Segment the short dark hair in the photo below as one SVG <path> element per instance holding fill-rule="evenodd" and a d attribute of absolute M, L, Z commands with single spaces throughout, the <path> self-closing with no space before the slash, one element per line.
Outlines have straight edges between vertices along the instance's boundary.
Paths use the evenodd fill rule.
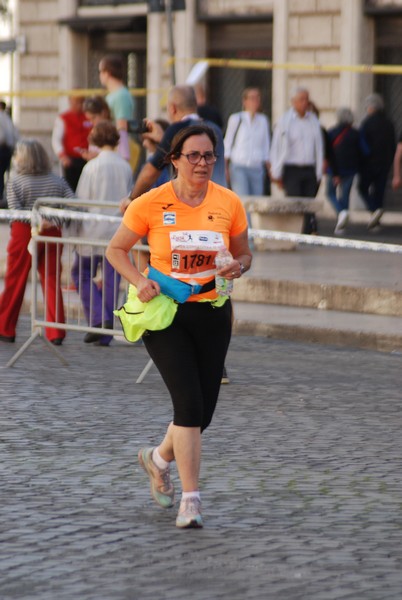
<path fill-rule="evenodd" d="M 85 99 L 83 106 L 83 111 L 96 115 L 99 115 L 103 113 L 105 118 L 111 118 L 110 109 L 106 101 L 103 96 L 92 96 Z"/>
<path fill-rule="evenodd" d="M 103 57 L 100 62 L 101 69 L 109 73 L 109 75 L 119 80 L 123 80 L 124 76 L 124 68 L 123 59 L 121 55 L 117 54 L 108 54 Z"/>
<path fill-rule="evenodd" d="M 92 129 L 87 140 L 91 143 L 100 148 L 107 146 L 115 147 L 118 145 L 120 137 L 116 127 L 111 121 L 103 120 L 96 124 Z"/>
<path fill-rule="evenodd" d="M 178 159 L 182 151 L 183 146 L 186 140 L 192 136 L 207 135 L 211 141 L 213 146 L 214 153 L 216 148 L 217 143 L 217 139 L 215 133 L 212 128 L 205 125 L 195 125 L 181 129 L 174 137 L 171 143 L 171 148 L 166 158 L 166 162 L 170 162 L 172 158 L 173 159 Z"/>

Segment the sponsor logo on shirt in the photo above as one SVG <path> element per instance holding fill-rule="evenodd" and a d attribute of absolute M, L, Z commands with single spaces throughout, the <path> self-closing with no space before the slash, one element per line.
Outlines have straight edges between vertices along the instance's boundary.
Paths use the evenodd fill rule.
<path fill-rule="evenodd" d="M 176 223 L 176 213 L 174 212 L 164 212 L 163 215 L 163 224 L 166 225 L 175 225 Z"/>
<path fill-rule="evenodd" d="M 216 220 L 220 220 L 227 221 L 231 219 L 227 213 L 223 213 L 220 211 L 210 211 L 209 213 L 208 211 L 208 215 L 207 219 L 212 222 Z"/>
<path fill-rule="evenodd" d="M 212 250 L 216 251 L 223 243 L 223 238 L 220 232 L 197 230 L 182 230 L 176 231 L 169 232 L 172 250 L 179 248 L 194 249 Z"/>

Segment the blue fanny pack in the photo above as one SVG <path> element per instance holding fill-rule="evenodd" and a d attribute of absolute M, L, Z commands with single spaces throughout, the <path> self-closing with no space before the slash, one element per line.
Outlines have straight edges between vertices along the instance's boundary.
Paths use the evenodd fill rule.
<path fill-rule="evenodd" d="M 200 294 L 211 290 L 215 288 L 215 279 L 213 279 L 209 282 L 203 285 L 197 284 L 192 285 L 166 275 L 149 265 L 148 278 L 158 283 L 162 293 L 179 303 L 184 303 L 192 294 Z"/>

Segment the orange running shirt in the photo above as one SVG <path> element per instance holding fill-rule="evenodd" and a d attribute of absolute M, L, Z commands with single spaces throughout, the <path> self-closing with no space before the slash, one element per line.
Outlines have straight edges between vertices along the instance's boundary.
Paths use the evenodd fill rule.
<path fill-rule="evenodd" d="M 245 231 L 247 227 L 246 213 L 239 197 L 231 191 L 210 181 L 207 193 L 202 203 L 197 207 L 191 207 L 177 199 L 172 183 L 169 182 L 142 195 L 131 203 L 124 214 L 123 222 L 128 228 L 142 237 L 147 235 L 150 248 L 152 266 L 165 274 L 192 284 L 196 283 L 203 284 L 211 280 L 215 273 L 214 260 L 217 250 L 224 244 L 228 249 L 231 237 L 236 236 Z M 217 297 L 215 289 L 201 295 L 192 295 L 188 300 L 213 299 Z"/>

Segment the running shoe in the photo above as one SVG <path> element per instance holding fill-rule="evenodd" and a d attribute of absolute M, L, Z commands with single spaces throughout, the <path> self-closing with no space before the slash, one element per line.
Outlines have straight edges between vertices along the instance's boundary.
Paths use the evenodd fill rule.
<path fill-rule="evenodd" d="M 170 479 L 170 471 L 169 467 L 163 470 L 159 469 L 152 460 L 152 453 L 155 448 L 143 448 L 139 450 L 138 456 L 139 462 L 145 472 L 149 475 L 151 488 L 151 494 L 154 499 L 161 507 L 166 508 L 172 507 L 174 504 L 174 487 Z"/>
<path fill-rule="evenodd" d="M 336 226 L 334 232 L 335 235 L 342 235 L 345 233 L 345 229 L 349 219 L 349 211 L 347 210 L 341 210 L 338 216 L 338 218 Z"/>
<path fill-rule="evenodd" d="M 189 498 L 181 501 L 179 511 L 176 520 L 176 526 L 179 528 L 203 528 L 203 522 L 201 512 L 201 502 L 198 498 L 194 497 Z"/>
<path fill-rule="evenodd" d="M 221 381 L 221 384 L 229 384 L 229 378 L 227 374 L 226 368 L 224 365 L 223 369 Z"/>
<path fill-rule="evenodd" d="M 381 218 L 384 212 L 384 210 L 380 208 L 379 208 L 372 213 L 368 224 L 368 229 L 372 229 L 379 225 L 380 221 Z"/>

